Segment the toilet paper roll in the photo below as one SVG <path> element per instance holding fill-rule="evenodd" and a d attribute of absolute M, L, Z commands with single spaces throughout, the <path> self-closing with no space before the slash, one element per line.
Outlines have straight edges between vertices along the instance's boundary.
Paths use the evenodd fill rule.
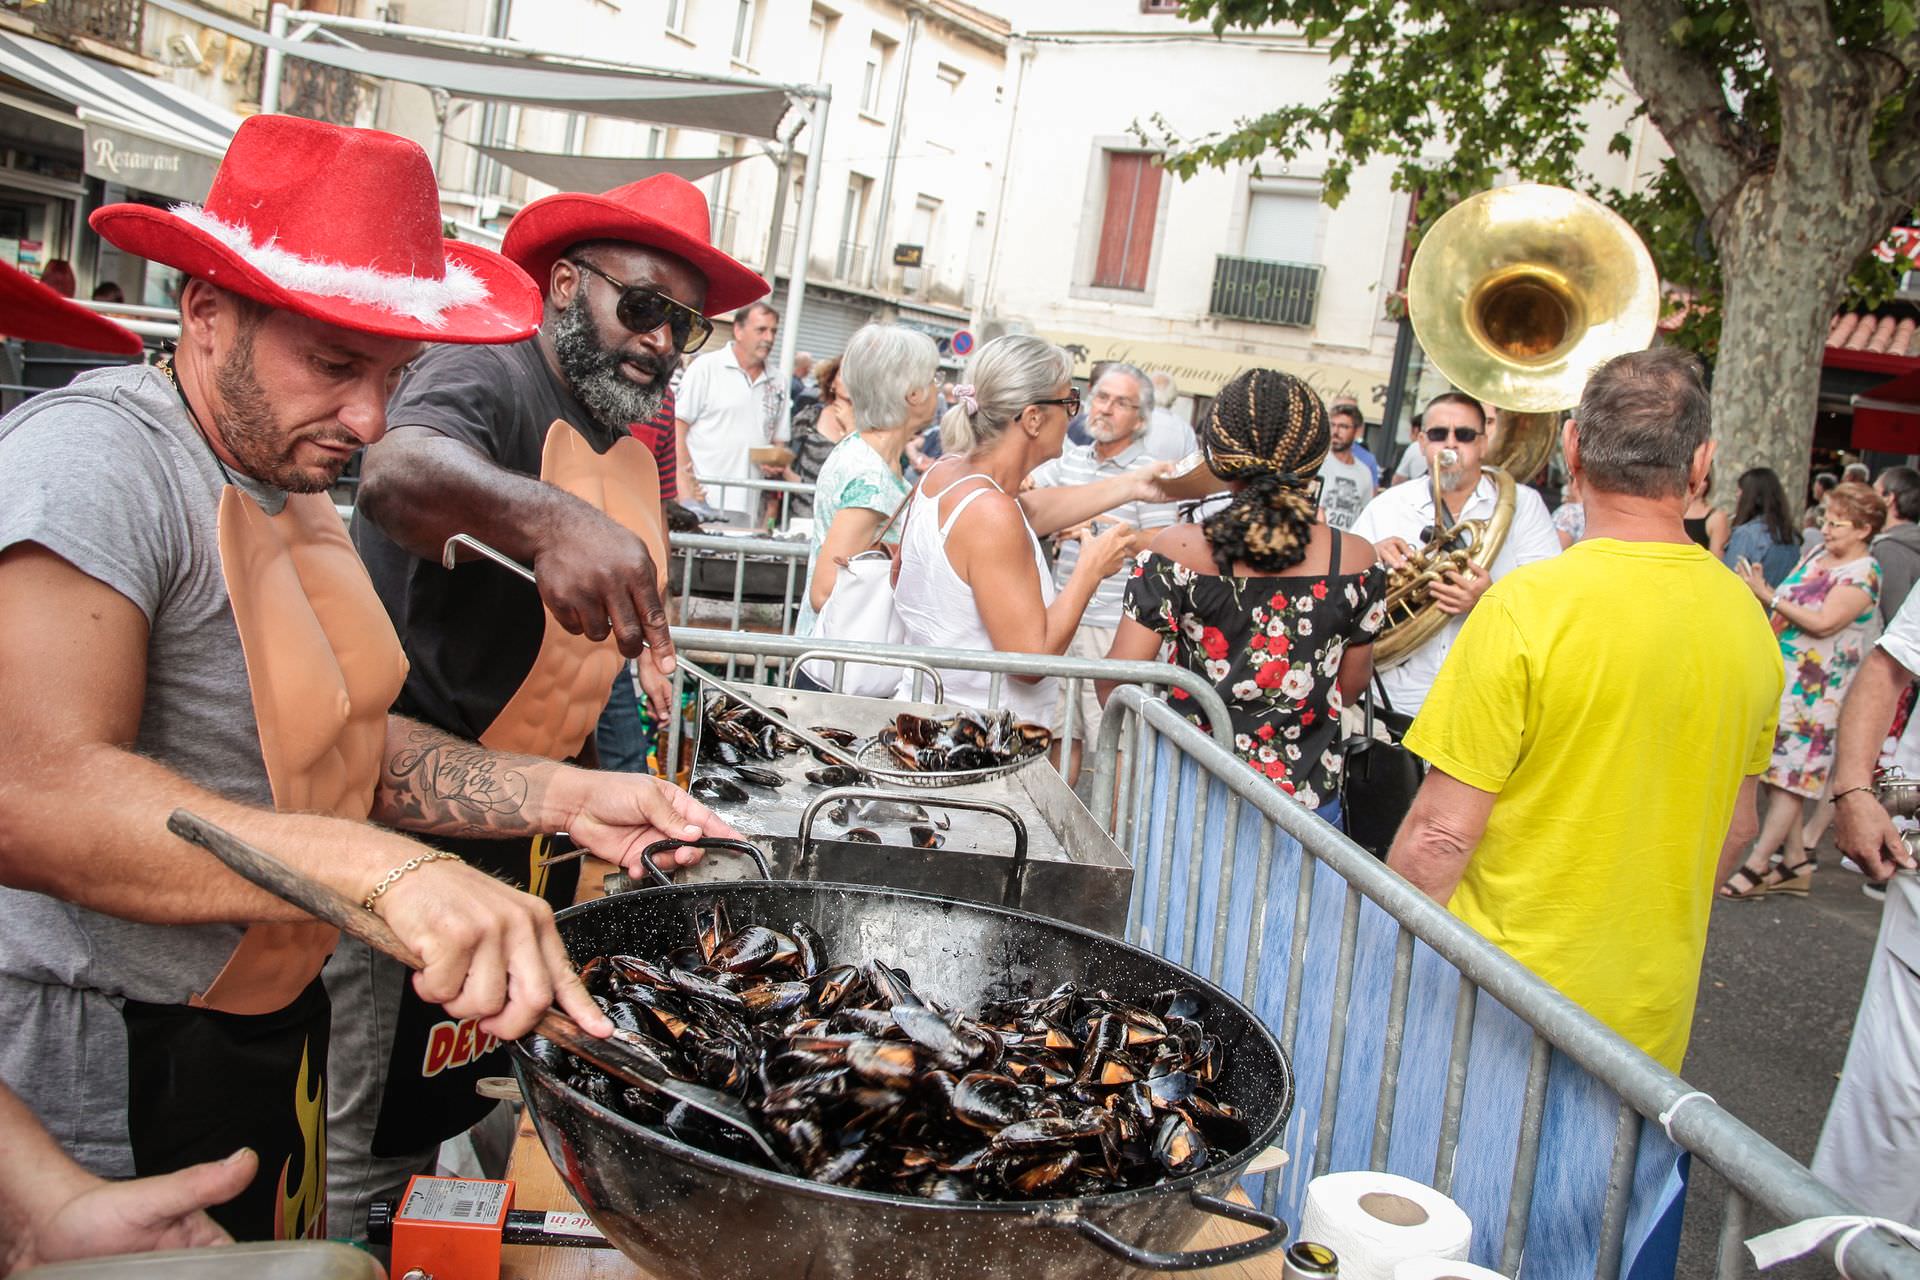
<path fill-rule="evenodd" d="M 1324 1243 L 1338 1255 L 1342 1280 L 1395 1280 L 1396 1265 L 1416 1259 L 1463 1260 L 1468 1254 L 1472 1231 L 1471 1221 L 1454 1202 L 1426 1185 L 1392 1174 L 1364 1170 L 1323 1175 L 1309 1183 L 1297 1239 Z"/>
<path fill-rule="evenodd" d="M 1400 1262 L 1393 1272 L 1393 1280 L 1508 1280 L 1504 1275 L 1463 1261 L 1441 1258 L 1427 1257 Z"/>

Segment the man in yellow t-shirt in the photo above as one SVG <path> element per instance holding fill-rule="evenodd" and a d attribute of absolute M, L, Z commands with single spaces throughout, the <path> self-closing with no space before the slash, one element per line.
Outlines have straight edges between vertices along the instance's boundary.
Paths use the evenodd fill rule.
<path fill-rule="evenodd" d="M 1519 569 L 1490 588 L 1467 622 L 1405 742 L 1433 766 L 1391 849 L 1389 866 L 1668 1068 L 1678 1070 L 1687 1045 L 1713 892 L 1755 828 L 1755 783 L 1769 762 L 1784 671 L 1766 614 L 1740 579 L 1688 538 L 1682 523 L 1688 494 L 1711 464 L 1707 396 L 1692 358 L 1666 348 L 1621 356 L 1596 370 L 1562 439 L 1567 463 L 1586 497 L 1587 536 L 1563 555 Z"/>

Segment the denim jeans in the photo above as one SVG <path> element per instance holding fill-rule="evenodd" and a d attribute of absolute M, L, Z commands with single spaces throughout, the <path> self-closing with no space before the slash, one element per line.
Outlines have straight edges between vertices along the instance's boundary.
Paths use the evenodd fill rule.
<path fill-rule="evenodd" d="M 600 769 L 641 773 L 648 772 L 649 736 L 642 722 L 640 704 L 629 665 L 623 665 L 616 674 L 608 703 L 603 711 L 596 727 L 594 737 Z"/>

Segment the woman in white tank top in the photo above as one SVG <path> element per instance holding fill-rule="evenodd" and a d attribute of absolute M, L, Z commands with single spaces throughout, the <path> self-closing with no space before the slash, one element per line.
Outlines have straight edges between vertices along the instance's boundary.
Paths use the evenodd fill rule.
<path fill-rule="evenodd" d="M 1118 524 L 1088 540 L 1067 586 L 1056 593 L 1037 535 L 1068 528 L 1134 498 L 1161 501 L 1154 468 L 1083 486 L 1019 492 L 1033 469 L 1060 454 L 1079 397 L 1070 386 L 1071 361 L 1063 350 L 1034 336 L 1010 335 L 983 345 L 968 371 L 972 381 L 952 388 L 955 403 L 941 423 L 944 457 L 926 474 L 905 516 L 895 602 L 911 645 L 1012 653 L 1063 654 L 1098 583 L 1121 568 L 1131 550 L 1132 528 Z M 1052 678 L 1004 677 L 999 701 L 1025 719 L 1050 723 L 1057 695 Z M 948 701 L 987 707 L 992 677 L 985 672 L 942 670 Z M 911 688 L 911 674 L 903 682 L 903 697 Z"/>

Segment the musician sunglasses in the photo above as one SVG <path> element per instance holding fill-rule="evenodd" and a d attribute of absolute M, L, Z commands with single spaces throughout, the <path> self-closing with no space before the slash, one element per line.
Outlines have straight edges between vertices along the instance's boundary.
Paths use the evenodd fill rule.
<path fill-rule="evenodd" d="M 1482 429 L 1468 426 L 1450 428 L 1446 427 L 1429 427 L 1423 429 L 1427 442 L 1437 444 L 1447 442 L 1450 433 L 1454 440 L 1460 443 L 1474 443 L 1482 433 Z"/>
<path fill-rule="evenodd" d="M 1076 390 L 1072 390 L 1066 397 L 1037 400 L 1031 403 L 1035 406 L 1048 406 L 1055 405 L 1063 407 L 1070 418 L 1076 416 L 1080 413 L 1082 405 L 1081 394 Z"/>
<path fill-rule="evenodd" d="M 714 326 L 708 318 L 655 288 L 622 282 L 589 262 L 578 259 L 567 259 L 570 263 L 606 281 L 620 291 L 616 304 L 616 319 L 632 333 L 646 334 L 665 326 L 669 327 L 676 351 L 685 354 L 699 350 L 712 334 Z"/>

